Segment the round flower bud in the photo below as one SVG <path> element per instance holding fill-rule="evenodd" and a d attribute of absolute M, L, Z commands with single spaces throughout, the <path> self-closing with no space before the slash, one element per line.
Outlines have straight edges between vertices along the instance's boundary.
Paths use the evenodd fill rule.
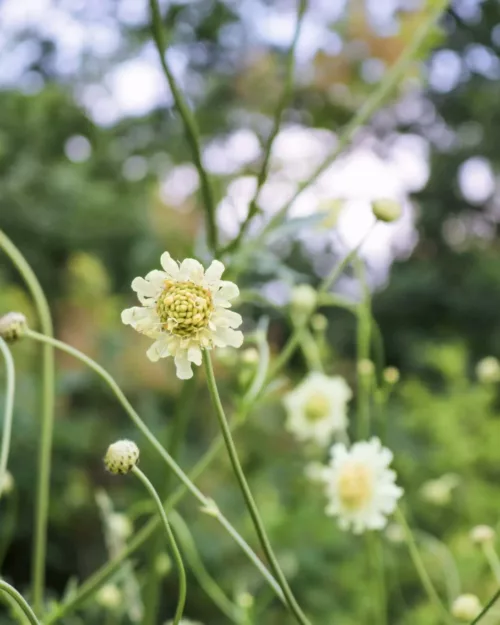
<path fill-rule="evenodd" d="M 322 332 L 326 330 L 328 325 L 328 320 L 326 316 L 322 314 L 318 313 L 312 316 L 311 321 L 311 326 L 314 330 L 318 332 Z"/>
<path fill-rule="evenodd" d="M 400 203 L 394 200 L 388 199 L 383 199 L 372 202 L 372 210 L 376 219 L 389 223 L 398 220 L 402 213 L 402 207 Z"/>
<path fill-rule="evenodd" d="M 250 593 L 246 592 L 240 592 L 242 593 L 238 594 L 236 599 L 239 606 L 246 610 L 248 610 L 252 608 L 254 604 L 254 598 Z"/>
<path fill-rule="evenodd" d="M 120 540 L 124 541 L 128 539 L 133 533 L 133 524 L 131 520 L 124 514 L 118 513 L 112 513 L 109 517 L 108 522 L 111 533 L 117 536 Z"/>
<path fill-rule="evenodd" d="M 477 363 L 476 368 L 476 374 L 479 381 L 484 384 L 495 383 L 500 381 L 500 363 L 494 356 L 490 356 L 484 358 Z"/>
<path fill-rule="evenodd" d="M 158 554 L 155 560 L 155 570 L 158 575 L 162 577 L 166 576 L 172 568 L 172 562 L 169 556 L 166 552 L 161 552 L 163 553 Z"/>
<path fill-rule="evenodd" d="M 0 318 L 0 337 L 9 343 L 18 340 L 28 328 L 26 317 L 22 313 L 16 312 L 9 312 Z"/>
<path fill-rule="evenodd" d="M 374 364 L 371 360 L 367 359 L 363 359 L 358 362 L 357 367 L 359 374 L 363 376 L 370 377 L 373 375 L 375 368 Z"/>
<path fill-rule="evenodd" d="M 489 526 L 485 525 L 478 525 L 471 530 L 470 535 L 472 542 L 479 545 L 494 541 L 495 536 L 495 532 L 493 528 Z"/>
<path fill-rule="evenodd" d="M 308 314 L 312 313 L 316 306 L 317 302 L 317 292 L 313 287 L 307 284 L 302 284 L 293 288 L 290 302 L 294 312 L 302 314 Z"/>
<path fill-rule="evenodd" d="M 400 379 L 400 375 L 399 370 L 395 367 L 388 367 L 384 369 L 383 376 L 386 383 L 389 384 L 393 385 L 397 383 Z"/>
<path fill-rule="evenodd" d="M 113 611 L 120 607 L 122 603 L 123 599 L 122 594 L 119 588 L 114 584 L 105 584 L 96 594 L 96 602 L 102 607 L 108 610 Z"/>
<path fill-rule="evenodd" d="M 6 471 L 2 480 L 0 484 L 0 496 L 5 494 L 6 495 L 10 494 L 13 490 L 14 486 L 14 482 L 12 474 L 8 471 Z"/>
<path fill-rule="evenodd" d="M 481 612 L 482 606 L 477 596 L 472 594 L 463 594 L 456 598 L 452 605 L 451 612 L 453 616 L 460 621 L 469 622 L 473 620 Z"/>
<path fill-rule="evenodd" d="M 244 350 L 241 356 L 242 362 L 246 365 L 256 365 L 259 361 L 259 351 L 255 348 L 251 347 Z"/>
<path fill-rule="evenodd" d="M 105 465 L 108 471 L 114 474 L 127 474 L 137 464 L 139 457 L 139 449 L 133 441 L 127 440 L 121 440 L 114 443 L 109 446 L 104 459 Z"/>

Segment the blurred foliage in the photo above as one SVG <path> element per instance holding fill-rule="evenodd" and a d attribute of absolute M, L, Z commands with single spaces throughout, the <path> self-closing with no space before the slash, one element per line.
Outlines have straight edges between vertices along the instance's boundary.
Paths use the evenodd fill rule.
<path fill-rule="evenodd" d="M 456 0 L 421 52 L 432 67 L 435 44 L 458 55 L 461 71 L 456 85 L 445 93 L 429 88 L 417 96 L 427 114 L 403 124 L 391 107 L 369 127 L 383 143 L 396 130 L 422 136 L 430 145 L 430 180 L 416 197 L 418 241 L 410 257 L 393 263 L 389 284 L 374 295 L 374 311 L 386 343 L 388 362 L 401 368 L 402 378 L 385 409 L 377 414 L 376 428 L 396 454 L 396 467 L 407 494 L 405 506 L 415 526 L 425 560 L 443 597 L 465 590 L 486 599 L 496 586 L 480 552 L 468 540 L 469 529 L 479 523 L 498 524 L 498 446 L 500 419 L 498 387 L 475 382 L 472 365 L 486 354 L 500 355 L 500 252 L 498 244 L 498 191 L 482 202 L 471 203 L 461 194 L 456 173 L 470 157 L 485 157 L 495 173 L 500 166 L 498 90 L 500 4 L 494 0 L 468 3 Z M 103 60 L 84 53 L 74 76 L 60 71 L 58 42 L 29 29 L 15 34 L 15 45 L 36 41 L 38 54 L 24 69 L 18 84 L 0 90 L 0 226 L 25 254 L 48 293 L 59 337 L 99 360 L 115 376 L 150 427 L 167 445 L 182 388 L 169 362 L 152 365 L 144 356 L 145 341 L 120 326 L 119 311 L 133 300 L 128 285 L 133 277 L 150 271 L 165 248 L 178 257 L 205 252 L 199 236 L 202 221 L 198 195 L 190 190 L 179 204 L 164 198 L 161 183 L 175 168 L 191 160 L 178 116 L 160 107 L 143 116 L 124 118 L 111 125 L 97 125 L 76 98 L 84 86 L 98 84 L 113 65 L 140 53 L 150 35 L 146 24 L 124 20 L 119 3 L 101 2 L 106 18 L 121 33 L 120 47 Z M 364 541 L 341 532 L 323 512 L 325 501 L 304 477 L 304 468 L 315 454 L 298 446 L 284 431 L 279 390 L 248 422 L 236 440 L 271 538 L 299 600 L 317 623 L 370 623 L 372 609 Z M 134 528 L 141 527 L 142 490 L 128 479 L 113 479 L 102 471 L 101 457 L 108 442 L 118 437 L 137 437 L 122 410 L 96 377 L 68 357 L 58 354 L 57 409 L 47 565 L 51 601 L 59 600 L 107 559 L 106 529 L 95 498 L 101 488 L 112 499 L 115 510 L 134 516 Z M 281 88 L 285 48 L 251 40 L 233 2 L 168 2 L 165 19 L 171 41 L 186 56 L 186 91 L 196 111 L 204 144 L 240 128 L 250 129 L 264 142 Z M 362 2 L 351 2 L 349 11 L 329 26 L 344 44 L 338 52 L 318 51 L 298 86 L 284 121 L 336 132 L 381 79 L 367 70 L 390 67 L 429 6 L 399 13 L 397 34 L 380 34 L 365 14 Z M 0 503 L 0 563 L 3 573 L 23 590 L 28 588 L 38 432 L 39 348 L 23 342 L 14 348 L 18 385 L 10 469 L 15 477 L 15 492 Z M 250 292 L 242 309 L 249 324 L 263 313 L 271 315 L 271 345 L 276 353 L 289 332 L 284 311 L 268 305 L 261 287 L 266 278 L 313 282 L 317 279 L 296 238 L 304 227 L 316 227 L 317 216 L 308 222 L 289 220 L 263 250 L 242 252 L 229 269 Z M 284 612 L 231 540 L 187 498 L 180 507 L 208 569 L 232 598 L 255 593 L 254 620 L 263 625 L 283 624 Z M 390 625 L 431 625 L 439 623 L 421 588 L 395 525 L 383 536 Z M 216 434 L 216 426 L 200 372 L 195 381 L 180 464 L 192 467 Z M 226 460 L 222 455 L 198 482 L 255 547 L 254 535 Z M 354 381 L 355 325 L 348 311 L 324 309 L 329 322 L 324 353 L 329 369 Z M 35 323 L 33 308 L 14 269 L 2 258 L 0 266 L 0 312 L 19 308 Z M 227 622 L 190 577 L 187 615 L 208 625 Z M 241 354 L 229 354 L 229 361 L 220 355 L 216 370 L 229 407 L 237 388 Z M 67 625 L 131 622 L 126 614 L 109 615 L 104 607 L 94 605 L 63 620 Z M 143 465 L 160 490 L 165 483 L 164 467 L 141 440 Z M 161 614 L 172 614 L 176 588 L 175 573 L 164 570 Z M 470 54 L 480 45 L 492 59 L 489 73 L 474 69 Z M 146 549 L 132 559 L 139 586 L 145 581 L 149 565 Z M 300 354 L 294 358 L 288 376 L 297 381 L 306 369 Z M 230 178 L 224 173 L 214 177 L 217 197 L 224 197 Z M 92 19 L 91 8 L 75 9 L 76 19 Z M 257 172 L 258 160 L 241 167 L 243 175 Z M 416 64 L 411 76 L 415 85 L 422 76 L 422 64 Z M 38 89 L 25 88 L 25 78 L 41 80 Z M 1 625 L 12 622 L 5 611 L 0 613 Z M 114 582 L 123 589 L 127 580 L 119 577 Z"/>

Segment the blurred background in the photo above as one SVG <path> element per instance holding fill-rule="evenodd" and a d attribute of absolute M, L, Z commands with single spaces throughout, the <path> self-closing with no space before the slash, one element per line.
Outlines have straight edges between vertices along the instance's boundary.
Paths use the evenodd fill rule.
<path fill-rule="evenodd" d="M 428 37 L 395 96 L 356 136 L 355 142 L 293 205 L 287 222 L 260 241 L 224 258 L 230 275 L 250 294 L 239 307 L 249 332 L 262 315 L 269 315 L 271 351 L 278 353 L 290 332 L 286 309 L 294 283 L 317 283 L 348 250 L 359 242 L 372 223 L 370 201 L 382 197 L 400 201 L 405 213 L 396 224 L 379 224 L 363 248 L 373 295 L 373 310 L 384 337 L 387 362 L 402 372 L 387 409 L 387 436 L 425 559 L 443 596 L 470 590 L 486 600 L 496 583 L 468 535 L 473 524 L 498 524 L 500 412 L 496 374 L 477 377 L 475 364 L 487 355 L 500 356 L 500 250 L 498 241 L 500 142 L 500 3 L 496 0 L 453 0 L 441 23 Z M 147 2 L 132 0 L 2 0 L 0 10 L 0 227 L 23 252 L 38 276 L 50 302 L 58 337 L 95 358 L 114 375 L 141 415 L 167 446 L 171 440 L 174 415 L 185 412 L 185 430 L 177 451 L 182 467 L 191 468 L 218 432 L 201 373 L 187 384 L 176 379 L 171 361 L 152 365 L 145 357 L 147 341 L 120 323 L 120 310 L 135 303 L 129 282 L 157 266 L 164 249 L 178 259 L 194 255 L 207 262 L 199 179 L 151 39 Z M 295 26 L 297 2 L 289 0 L 175 0 L 161 2 L 169 45 L 167 58 L 197 117 L 205 164 L 215 182 L 221 238 L 231 240 L 245 216 L 283 83 L 286 57 Z M 310 0 L 297 50 L 296 87 L 273 150 L 270 176 L 261 196 L 263 211 L 249 230 L 250 239 L 335 147 L 337 134 L 391 68 L 432 5 L 432 0 Z M 324 500 L 303 475 L 310 456 L 283 428 L 284 414 L 279 391 L 251 418 L 236 441 L 269 532 L 301 604 L 320 623 L 366 623 L 370 612 L 363 540 L 340 532 L 324 513 Z M 124 513 L 133 526 L 123 529 L 123 540 L 143 523 L 141 487 L 105 474 L 101 459 L 108 443 L 124 436 L 143 442 L 103 383 L 71 358 L 57 354 L 57 406 L 47 562 L 48 597 L 55 601 L 104 562 L 112 545 L 105 539 L 115 513 Z M 0 503 L 0 563 L 2 574 L 22 589 L 28 589 L 39 420 L 39 348 L 22 342 L 13 349 L 19 378 L 10 466 L 15 488 Z M 152 541 L 114 581 L 123 593 L 119 606 L 86 605 L 63 623 L 143 623 L 144 605 L 157 606 L 157 624 L 172 618 L 177 582 L 162 543 Z M 207 568 L 236 602 L 254 597 L 255 624 L 282 624 L 287 617 L 232 540 L 187 497 L 179 506 Z M 396 527 L 390 526 L 384 538 L 390 623 L 431 625 L 438 622 L 422 591 Z M 355 323 L 348 311 L 325 309 L 328 324 L 322 349 L 328 372 L 343 375 L 355 387 Z M 225 457 L 220 457 L 198 482 L 258 551 L 258 546 Z M 0 254 L 0 313 L 20 309 L 35 324 L 34 309 L 16 269 Z M 217 355 L 217 375 L 229 408 L 251 373 L 241 350 Z M 191 578 L 186 616 L 209 625 L 229 622 Z M 142 465 L 162 493 L 176 486 L 144 444 Z M 349 271 L 335 289 L 355 302 L 360 289 Z M 289 387 L 304 375 L 307 365 L 298 353 L 285 375 Z M 7 608 L 0 607 L 0 624 L 13 622 Z"/>

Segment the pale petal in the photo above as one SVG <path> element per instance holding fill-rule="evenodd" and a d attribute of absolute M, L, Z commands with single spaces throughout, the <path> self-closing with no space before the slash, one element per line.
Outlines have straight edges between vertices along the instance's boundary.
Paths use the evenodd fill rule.
<path fill-rule="evenodd" d="M 196 345 L 192 346 L 188 349 L 188 359 L 195 364 L 199 366 L 202 364 L 202 353 L 200 347 Z"/>
<path fill-rule="evenodd" d="M 214 344 L 218 347 L 224 347 L 229 346 L 237 348 L 241 347 L 243 340 L 243 333 L 240 331 L 234 330 L 230 328 L 218 327 L 216 331 L 213 338 Z"/>
<path fill-rule="evenodd" d="M 168 275 L 168 277 L 175 280 L 179 272 L 179 267 L 178 263 L 174 260 L 172 258 L 168 252 L 164 252 L 161 257 L 160 261 L 163 268 Z"/>
<path fill-rule="evenodd" d="M 218 311 L 213 315 L 212 320 L 214 324 L 218 327 L 224 327 L 235 328 L 239 327 L 242 323 L 242 318 L 240 314 L 230 310 L 223 309 Z"/>
<path fill-rule="evenodd" d="M 188 258 L 182 261 L 178 275 L 176 280 L 183 281 L 190 280 L 196 284 L 201 284 L 203 280 L 204 276 L 204 269 L 202 265 L 197 260 Z"/>
<path fill-rule="evenodd" d="M 145 321 L 149 321 L 153 323 L 151 316 L 151 310 L 147 308 L 141 307 L 132 307 L 122 311 L 121 316 L 122 323 L 135 327 L 140 323 Z"/>
<path fill-rule="evenodd" d="M 158 292 L 164 288 L 164 283 L 168 276 L 166 272 L 158 270 L 152 270 L 146 275 L 145 279 L 154 285 Z"/>
<path fill-rule="evenodd" d="M 221 261 L 214 260 L 205 272 L 204 283 L 211 287 L 217 286 L 224 271 L 225 267 Z"/>
<path fill-rule="evenodd" d="M 188 359 L 186 351 L 178 351 L 175 357 L 176 372 L 179 379 L 188 379 L 192 378 L 193 374 L 191 363 Z"/>
<path fill-rule="evenodd" d="M 157 293 L 157 287 L 152 283 L 148 281 L 141 277 L 138 277 L 133 280 L 131 285 L 133 290 L 140 296 L 154 297 Z"/>
<path fill-rule="evenodd" d="M 146 352 L 148 358 L 153 362 L 157 362 L 161 358 L 167 357 L 171 354 L 169 354 L 168 346 L 165 340 L 161 339 L 154 342 Z"/>
<path fill-rule="evenodd" d="M 239 296 L 240 291 L 238 287 L 235 283 L 228 281 L 220 281 L 220 288 L 217 293 L 215 297 L 215 301 L 222 300 L 232 300 Z"/>

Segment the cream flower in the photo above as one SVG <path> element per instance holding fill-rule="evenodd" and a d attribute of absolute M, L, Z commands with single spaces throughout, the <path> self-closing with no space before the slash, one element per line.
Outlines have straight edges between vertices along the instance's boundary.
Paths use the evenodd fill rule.
<path fill-rule="evenodd" d="M 477 596 L 472 594 L 464 594 L 457 597 L 452 604 L 451 612 L 454 617 L 460 621 L 469 622 L 478 616 L 482 609 L 481 603 Z"/>
<path fill-rule="evenodd" d="M 234 329 L 241 325 L 242 319 L 238 313 L 228 310 L 231 306 L 230 301 L 239 295 L 238 287 L 232 282 L 220 280 L 225 266 L 215 259 L 206 271 L 200 263 L 193 259 L 186 259 L 179 265 L 166 251 L 160 258 L 163 271 L 153 270 L 144 277 L 134 278 L 132 288 L 137 294 L 142 306 L 127 309 L 122 312 L 122 322 L 131 326 L 139 332 L 155 340 L 147 352 L 148 359 L 155 361 L 168 356 L 174 357 L 178 378 L 187 379 L 193 377 L 192 364 L 202 365 L 202 349 L 211 349 L 215 347 L 241 347 L 243 340 L 243 333 Z"/>
<path fill-rule="evenodd" d="M 387 517 L 395 510 L 398 499 L 403 495 L 403 490 L 395 484 L 396 473 L 388 468 L 393 458 L 392 452 L 382 446 L 378 438 L 372 438 L 369 442 L 357 442 L 349 449 L 342 443 L 334 444 L 331 449 L 331 460 L 329 466 L 324 469 L 322 477 L 326 487 L 326 494 L 329 502 L 325 512 L 329 515 L 338 517 L 339 526 L 343 529 L 353 529 L 354 533 L 360 533 L 367 529 L 382 529 L 387 524 Z"/>
<path fill-rule="evenodd" d="M 352 391 L 342 377 L 330 377 L 318 372 L 312 372 L 292 391 L 285 396 L 283 401 L 288 415 L 286 426 L 301 442 L 311 440 L 324 447 L 329 444 L 332 434 L 337 431 L 344 431 L 347 425 L 347 404 L 352 396 Z"/>

